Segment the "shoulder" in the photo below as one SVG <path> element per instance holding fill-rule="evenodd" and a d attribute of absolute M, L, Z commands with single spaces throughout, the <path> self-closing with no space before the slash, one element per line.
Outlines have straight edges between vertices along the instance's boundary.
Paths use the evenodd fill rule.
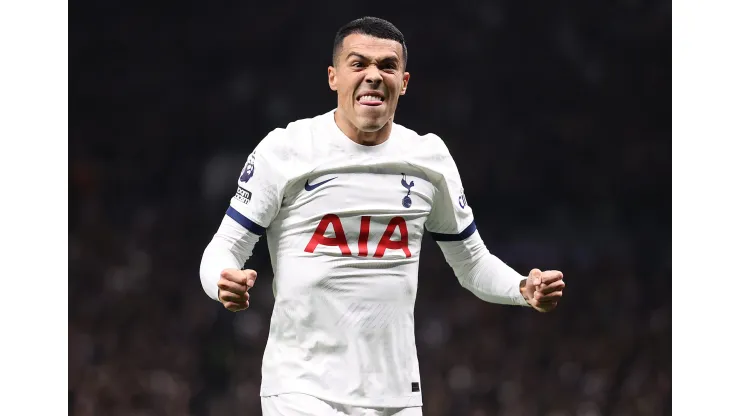
<path fill-rule="evenodd" d="M 253 171 L 256 164 L 262 165 L 275 176 L 275 180 L 287 183 L 292 178 L 301 175 L 309 166 L 311 150 L 314 143 L 315 132 L 320 130 L 322 123 L 326 122 L 326 114 L 311 118 L 301 119 L 291 122 L 285 126 L 276 128 L 271 131 L 260 141 L 247 161 L 247 171 Z"/>
<path fill-rule="evenodd" d="M 456 166 L 452 156 L 445 142 L 439 135 L 432 133 L 419 134 L 419 133 L 402 125 L 396 124 L 393 128 L 397 127 L 402 138 L 403 144 L 408 154 L 413 155 L 413 159 L 422 166 L 427 169 L 439 173 L 446 173 L 451 169 L 456 170 Z"/>
<path fill-rule="evenodd" d="M 399 124 L 395 123 L 394 128 L 403 139 L 406 145 L 411 148 L 415 148 L 423 154 L 429 156 L 439 155 L 440 156 L 448 157 L 450 153 L 443 139 L 438 135 L 434 133 L 427 133 L 421 134 L 414 130 Z"/>
<path fill-rule="evenodd" d="M 326 114 L 314 117 L 296 120 L 289 123 L 285 126 L 276 128 L 271 131 L 263 138 L 258 146 L 258 150 L 262 151 L 267 157 L 282 161 L 289 161 L 294 159 L 305 153 L 306 149 L 311 146 L 314 131 L 325 121 Z"/>

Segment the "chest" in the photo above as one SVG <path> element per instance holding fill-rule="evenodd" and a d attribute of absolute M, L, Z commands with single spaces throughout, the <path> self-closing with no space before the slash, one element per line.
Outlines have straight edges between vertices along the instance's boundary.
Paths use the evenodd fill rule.
<path fill-rule="evenodd" d="M 398 256 L 409 257 L 418 251 L 426 220 L 431 211 L 435 193 L 435 186 L 424 171 L 402 161 L 380 160 L 371 163 L 318 167 L 293 180 L 285 191 L 279 220 L 285 230 L 291 230 L 309 241 L 306 246 L 310 252 L 312 244 L 317 251 L 329 246 L 332 252 L 347 247 L 341 254 L 348 255 L 373 256 L 373 252 L 383 257 L 384 247 L 395 248 Z"/>
<path fill-rule="evenodd" d="M 423 173 L 408 166 L 395 165 L 376 167 L 369 166 L 347 167 L 313 171 L 297 179 L 286 189 L 283 205 L 290 209 L 299 210 L 302 215 L 307 216 L 321 215 L 333 211 L 354 211 L 387 215 L 406 215 L 415 216 L 428 214 L 431 209 L 434 193 L 434 186 Z"/>

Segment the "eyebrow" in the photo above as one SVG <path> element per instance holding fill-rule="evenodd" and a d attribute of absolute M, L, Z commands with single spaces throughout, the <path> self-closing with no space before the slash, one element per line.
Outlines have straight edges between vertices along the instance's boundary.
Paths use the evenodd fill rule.
<path fill-rule="evenodd" d="M 348 60 L 353 57 L 356 57 L 362 60 L 368 61 L 371 60 L 371 59 L 363 55 L 356 52 L 350 52 L 347 57 L 346 60 Z M 390 56 L 379 59 L 379 61 L 384 63 L 387 62 L 394 62 L 396 63 L 400 60 L 395 56 Z"/>

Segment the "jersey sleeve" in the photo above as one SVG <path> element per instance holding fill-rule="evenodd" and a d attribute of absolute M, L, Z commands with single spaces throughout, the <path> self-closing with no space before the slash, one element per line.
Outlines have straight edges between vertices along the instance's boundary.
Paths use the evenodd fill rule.
<path fill-rule="evenodd" d="M 426 223 L 426 228 L 436 241 L 462 241 L 470 237 L 476 230 L 472 208 L 467 204 L 461 179 L 456 164 L 444 143 L 439 138 L 440 148 L 438 158 L 439 165 L 434 169 L 440 173 L 435 182 L 435 191 L 431 211 Z"/>
<path fill-rule="evenodd" d="M 426 228 L 442 250 L 446 261 L 452 268 L 461 285 L 483 300 L 493 303 L 528 306 L 519 289 L 521 281 L 526 278 L 488 251 L 476 228 L 472 209 L 467 203 L 458 169 L 447 148 L 440 140 L 441 149 L 435 157 L 441 164 L 433 169 L 441 175 L 436 181 L 432 209 L 427 220 Z"/>
<path fill-rule="evenodd" d="M 286 152 L 281 152 L 280 132 L 276 130 L 263 139 L 249 156 L 238 179 L 236 193 L 231 199 L 226 215 L 251 232 L 258 235 L 263 235 L 265 230 L 276 216 L 280 208 L 286 181 L 284 171 L 289 161 L 284 160 Z"/>

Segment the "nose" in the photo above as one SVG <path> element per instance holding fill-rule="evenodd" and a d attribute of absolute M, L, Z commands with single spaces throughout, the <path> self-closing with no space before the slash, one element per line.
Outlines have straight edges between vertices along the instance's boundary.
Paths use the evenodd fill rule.
<path fill-rule="evenodd" d="M 380 72 L 375 65 L 369 65 L 366 71 L 365 82 L 371 84 L 375 85 L 379 84 L 382 80 L 382 75 L 381 77 Z"/>

